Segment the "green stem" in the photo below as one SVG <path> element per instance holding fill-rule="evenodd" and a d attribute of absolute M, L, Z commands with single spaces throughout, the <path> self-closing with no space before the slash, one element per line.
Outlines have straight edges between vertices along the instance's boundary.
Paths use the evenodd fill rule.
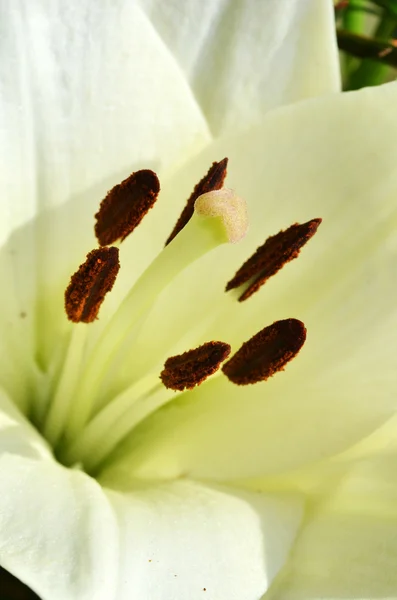
<path fill-rule="evenodd" d="M 344 51 L 356 57 L 363 59 L 370 59 L 386 65 L 392 66 L 395 70 L 397 67 L 397 46 L 387 42 L 378 41 L 351 33 L 339 30 L 337 33 L 337 37 L 339 49 Z"/>

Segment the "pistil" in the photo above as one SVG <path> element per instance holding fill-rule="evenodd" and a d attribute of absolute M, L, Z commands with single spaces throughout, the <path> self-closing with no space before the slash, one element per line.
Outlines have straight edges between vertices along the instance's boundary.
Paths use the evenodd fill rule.
<path fill-rule="evenodd" d="M 227 173 L 228 158 L 225 158 L 218 162 L 214 162 L 207 173 L 199 182 L 195 187 L 192 193 L 188 199 L 184 208 L 175 226 L 165 244 L 168 245 L 185 226 L 189 221 L 193 215 L 196 201 L 201 195 L 213 191 L 222 189 Z"/>

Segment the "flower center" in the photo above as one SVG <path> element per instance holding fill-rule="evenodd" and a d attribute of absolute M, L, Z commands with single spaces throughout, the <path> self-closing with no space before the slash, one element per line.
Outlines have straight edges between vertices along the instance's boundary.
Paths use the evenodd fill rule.
<path fill-rule="evenodd" d="M 157 175 L 149 170 L 137 171 L 110 191 L 102 202 L 96 216 L 95 232 L 100 247 L 91 251 L 72 277 L 65 293 L 65 312 L 73 327 L 62 366 L 49 382 L 47 409 L 37 425 L 52 446 L 58 459 L 67 466 L 77 466 L 96 476 L 111 459 L 115 451 L 144 419 L 181 393 L 203 383 L 210 377 L 227 377 L 231 383 L 239 385 L 254 384 L 267 379 L 283 369 L 298 353 L 306 340 L 306 329 L 301 321 L 290 318 L 268 325 L 249 340 L 229 358 L 231 348 L 227 341 L 208 340 L 171 357 L 165 355 L 153 345 L 142 372 L 132 374 L 127 381 L 119 378 L 120 368 L 124 367 L 127 344 L 129 357 L 140 356 L 139 333 L 164 289 L 175 284 L 178 275 L 201 257 L 221 244 L 238 242 L 245 234 L 248 226 L 246 204 L 231 190 L 223 187 L 226 176 L 227 159 L 214 163 L 194 189 L 164 248 L 139 278 L 94 342 L 90 343 L 91 324 L 97 319 L 101 306 L 119 274 L 122 252 L 115 244 L 129 236 L 155 203 L 160 191 Z M 243 265 L 226 286 L 226 291 L 236 289 L 239 302 L 246 300 L 286 263 L 297 257 L 301 249 L 317 230 L 321 220 L 315 219 L 307 223 L 294 225 L 269 238 Z M 174 345 L 175 340 L 170 340 L 169 355 Z"/>

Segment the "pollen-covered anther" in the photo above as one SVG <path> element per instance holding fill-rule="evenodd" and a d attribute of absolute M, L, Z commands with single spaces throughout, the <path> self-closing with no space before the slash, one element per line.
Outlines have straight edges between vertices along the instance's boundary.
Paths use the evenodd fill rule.
<path fill-rule="evenodd" d="M 186 352 L 182 354 L 171 357 L 167 359 L 164 365 L 164 370 L 161 372 L 160 377 L 165 387 L 175 390 L 182 391 L 186 389 L 191 389 L 200 384 L 211 375 L 217 371 L 222 363 L 229 355 L 231 350 L 230 345 L 219 341 L 212 341 L 204 344 L 195 349 Z"/>
<path fill-rule="evenodd" d="M 279 371 L 283 370 L 287 363 L 297 355 L 306 340 L 306 329 L 303 323 L 296 319 L 291 318 L 284 320 L 277 321 L 259 332 L 241 346 L 228 362 L 223 365 L 222 370 L 229 380 L 238 385 L 253 384 L 267 379 Z"/>
<path fill-rule="evenodd" d="M 248 286 L 240 296 L 239 301 L 246 300 L 260 288 L 270 277 L 274 275 L 287 263 L 298 257 L 301 249 L 315 234 L 323 219 L 317 218 L 302 224 L 294 224 L 284 231 L 281 231 L 277 234 L 268 238 L 242 266 L 228 283 L 226 287 L 226 291 L 237 288 L 248 282 Z"/>
<path fill-rule="evenodd" d="M 218 162 L 214 162 L 207 173 L 199 182 L 195 187 L 186 204 L 175 226 L 167 240 L 165 245 L 168 245 L 185 226 L 189 221 L 193 215 L 194 211 L 195 203 L 198 197 L 208 192 L 220 189 L 222 188 L 227 174 L 227 170 L 228 158 L 225 158 Z"/>
<path fill-rule="evenodd" d="M 96 214 L 95 234 L 100 245 L 104 246 L 112 244 L 119 240 L 123 241 L 139 224 L 146 214 L 154 204 L 160 191 L 160 184 L 157 176 L 152 170 L 140 170 L 132 174 L 126 179 L 111 189 L 100 205 L 99 210 Z"/>
<path fill-rule="evenodd" d="M 116 279 L 120 266 L 118 248 L 114 247 L 93 249 L 87 256 L 86 260 L 72 276 L 70 283 L 65 292 L 65 308 L 68 319 L 76 323 L 80 322 L 89 323 L 95 320 L 105 296 L 112 288 Z"/>
<path fill-rule="evenodd" d="M 222 224 L 226 241 L 233 243 L 239 242 L 246 234 L 248 230 L 248 212 L 246 202 L 231 189 L 227 188 L 222 189 L 206 193 L 200 196 L 196 201 L 194 209 L 196 214 L 203 217 L 219 218 Z"/>

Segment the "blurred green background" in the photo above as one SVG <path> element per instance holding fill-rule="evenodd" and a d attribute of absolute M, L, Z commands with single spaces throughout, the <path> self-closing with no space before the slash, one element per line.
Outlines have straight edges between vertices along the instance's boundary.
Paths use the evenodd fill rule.
<path fill-rule="evenodd" d="M 397 78 L 397 0 L 335 0 L 335 12 L 337 27 L 338 44 L 340 51 L 344 90 L 353 90 L 368 86 L 379 85 Z"/>

